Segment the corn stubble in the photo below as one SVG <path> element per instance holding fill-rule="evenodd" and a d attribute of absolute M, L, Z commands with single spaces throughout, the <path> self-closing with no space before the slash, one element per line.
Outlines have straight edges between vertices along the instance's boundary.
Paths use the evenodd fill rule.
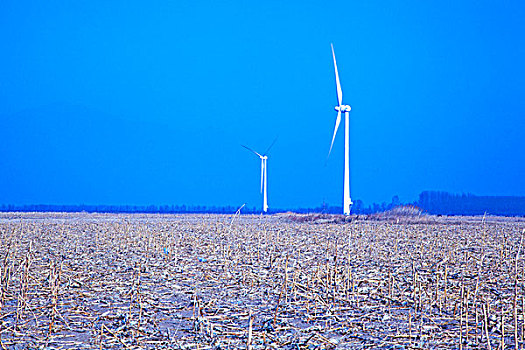
<path fill-rule="evenodd" d="M 367 221 L 357 220 L 335 223 L 291 220 L 286 216 L 148 215 L 6 213 L 0 216 L 0 348 L 100 348 L 136 349 L 147 348 L 186 349 L 358 349 L 366 348 L 498 349 L 522 349 L 524 342 L 524 245 L 525 222 L 511 219 L 437 219 L 432 222 Z"/>

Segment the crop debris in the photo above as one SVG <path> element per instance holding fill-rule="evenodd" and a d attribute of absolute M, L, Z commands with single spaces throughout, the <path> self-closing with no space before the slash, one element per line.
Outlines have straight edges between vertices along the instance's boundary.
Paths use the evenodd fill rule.
<path fill-rule="evenodd" d="M 314 224 L 309 220 L 291 220 L 285 216 L 171 215 L 60 213 L 2 213 L 0 219 L 0 348 L 127 349 L 355 349 L 374 348 L 397 349 L 419 348 L 442 349 L 518 349 L 524 346 L 524 239 L 525 221 L 509 219 L 475 218 L 436 218 L 419 223 L 394 220 L 328 220 Z"/>

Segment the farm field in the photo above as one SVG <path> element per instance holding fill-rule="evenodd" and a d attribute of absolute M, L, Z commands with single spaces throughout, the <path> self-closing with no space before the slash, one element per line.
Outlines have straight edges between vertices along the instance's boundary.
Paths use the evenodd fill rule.
<path fill-rule="evenodd" d="M 309 221 L 308 217 L 284 214 L 268 216 L 99 214 L 77 213 L 1 213 L 0 221 L 0 348 L 91 349 L 358 349 L 373 348 L 396 349 L 522 349 L 524 341 L 525 220 L 493 217 L 448 218 L 426 217 L 408 223 L 403 219 L 367 220 L 358 217 L 347 223 L 333 223 L 330 216 Z"/>

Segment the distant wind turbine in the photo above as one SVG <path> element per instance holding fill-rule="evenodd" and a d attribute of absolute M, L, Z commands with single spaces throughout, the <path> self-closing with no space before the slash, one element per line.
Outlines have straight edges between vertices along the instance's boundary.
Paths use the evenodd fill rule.
<path fill-rule="evenodd" d="M 270 150 L 275 143 L 277 139 L 277 137 L 268 148 L 264 154 L 262 155 L 250 148 L 244 145 L 240 145 L 256 155 L 261 159 L 261 186 L 260 190 L 263 195 L 263 203 L 262 208 L 264 213 L 267 213 L 268 208 L 267 193 L 267 161 L 268 157 L 267 155 Z"/>
<path fill-rule="evenodd" d="M 349 157 L 349 113 L 352 108 L 348 105 L 343 105 L 342 100 L 343 95 L 339 78 L 333 44 L 331 44 L 334 64 L 338 105 L 334 108 L 338 112 L 331 144 L 328 156 L 330 155 L 336 135 L 339 126 L 341 121 L 341 113 L 345 111 L 345 150 L 344 183 L 343 206 L 343 213 L 346 215 L 350 215 L 350 210 L 352 203 L 350 195 L 350 180 Z"/>

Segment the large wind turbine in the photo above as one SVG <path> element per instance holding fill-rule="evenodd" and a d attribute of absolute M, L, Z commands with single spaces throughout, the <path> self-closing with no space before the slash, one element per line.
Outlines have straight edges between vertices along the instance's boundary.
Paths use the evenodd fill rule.
<path fill-rule="evenodd" d="M 352 108 L 348 105 L 343 105 L 342 100 L 343 95 L 339 78 L 333 44 L 331 44 L 334 64 L 338 105 L 334 108 L 338 112 L 333 135 L 328 157 L 330 155 L 337 131 L 341 121 L 341 113 L 345 112 L 345 148 L 344 183 L 343 206 L 343 213 L 346 215 L 350 215 L 350 210 L 352 203 L 350 195 L 350 180 L 349 157 L 349 113 Z"/>
<path fill-rule="evenodd" d="M 250 148 L 246 146 L 243 145 L 241 146 L 245 148 L 252 152 L 256 155 L 261 159 L 261 186 L 260 190 L 263 195 L 263 203 L 262 208 L 264 213 L 266 213 L 268 209 L 267 194 L 267 161 L 268 157 L 267 155 L 269 151 L 274 144 L 277 139 L 275 139 L 272 144 L 271 144 L 263 155 L 262 155 Z"/>

